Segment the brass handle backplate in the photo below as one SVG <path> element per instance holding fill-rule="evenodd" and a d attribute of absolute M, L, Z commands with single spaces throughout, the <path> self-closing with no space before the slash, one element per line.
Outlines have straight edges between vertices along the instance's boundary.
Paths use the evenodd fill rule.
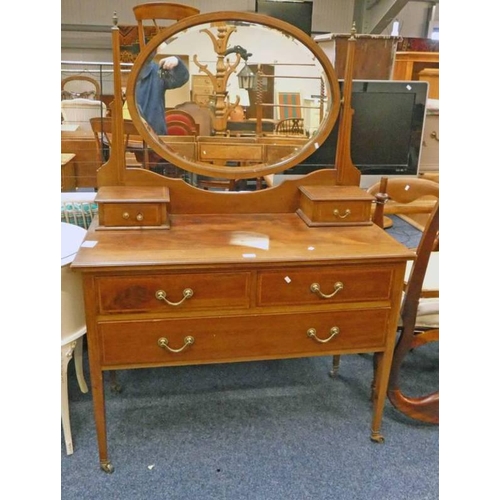
<path fill-rule="evenodd" d="M 322 298 L 326 299 L 331 298 L 339 292 L 344 288 L 344 286 L 342 282 L 339 281 L 334 284 L 334 291 L 330 294 L 325 294 L 321 292 L 320 285 L 316 283 L 311 284 L 310 288 L 311 292 L 315 293 Z"/>
<path fill-rule="evenodd" d="M 186 336 L 184 339 L 184 345 L 181 347 L 177 349 L 172 348 L 168 346 L 168 339 L 164 337 L 158 339 L 158 346 L 173 353 L 179 353 L 183 351 L 184 349 L 193 344 L 195 340 L 194 337 L 190 336 Z"/>
<path fill-rule="evenodd" d="M 172 302 L 167 299 L 166 296 L 166 292 L 163 290 L 157 290 L 155 294 L 156 299 L 165 301 L 168 304 L 172 306 L 178 306 L 182 304 L 185 300 L 191 298 L 194 294 L 193 290 L 189 288 L 185 288 L 183 292 L 183 297 L 180 301 L 176 302 Z"/>
<path fill-rule="evenodd" d="M 311 328 L 307 330 L 307 335 L 309 338 L 313 338 L 315 340 L 320 343 L 327 343 L 340 333 L 340 329 L 335 326 L 330 329 L 330 335 L 329 337 L 325 339 L 321 339 L 317 337 L 316 333 L 317 333 L 315 329 Z"/>
<path fill-rule="evenodd" d="M 339 210 L 337 209 L 336 208 L 333 212 L 333 215 L 338 218 L 343 219 L 347 218 L 351 213 L 351 211 L 350 209 L 346 209 L 343 215 L 341 215 Z"/>

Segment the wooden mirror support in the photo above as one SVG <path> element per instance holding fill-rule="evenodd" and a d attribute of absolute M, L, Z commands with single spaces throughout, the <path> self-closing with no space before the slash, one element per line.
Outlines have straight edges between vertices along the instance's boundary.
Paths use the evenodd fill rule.
<path fill-rule="evenodd" d="M 360 173 L 350 160 L 350 131 L 352 110 L 350 106 L 349 83 L 353 65 L 355 37 L 353 33 L 349 44 L 344 93 L 342 97 L 334 68 L 322 49 L 309 37 L 300 30 L 282 21 L 266 16 L 242 12 L 217 12 L 191 16 L 164 29 L 151 39 L 138 56 L 128 79 L 126 97 L 131 117 L 139 133 L 154 153 L 184 171 L 197 175 L 230 179 L 243 179 L 256 178 L 282 172 L 293 167 L 308 157 L 321 145 L 331 132 L 340 113 L 339 137 L 337 158 L 332 158 L 332 167 L 329 171 L 333 184 L 346 185 L 359 185 Z M 262 125 L 259 121 L 264 103 L 258 103 L 256 131 L 255 137 L 228 137 L 223 134 L 229 113 L 239 101 L 231 103 L 226 99 L 228 76 L 236 70 L 241 58 L 238 52 L 233 62 L 224 59 L 230 38 L 237 32 L 254 28 L 267 30 L 292 44 L 290 50 L 302 50 L 319 69 L 317 78 L 321 95 L 319 109 L 320 125 L 311 137 L 288 137 L 271 134 L 266 136 L 261 133 Z M 207 44 L 213 44 L 217 67 L 212 71 L 193 54 L 192 61 L 213 81 L 214 87 L 215 106 L 212 110 L 214 136 L 197 136 L 189 144 L 175 136 L 157 136 L 142 116 L 136 105 L 135 98 L 137 83 L 142 66 L 153 57 L 160 45 L 169 47 L 170 40 L 179 41 L 188 33 L 197 32 L 205 33 Z M 108 161 L 98 172 L 98 185 L 168 185 L 172 180 L 156 173 L 142 169 L 126 168 L 124 147 L 117 141 Z M 115 93 L 121 93 L 121 85 L 119 36 L 116 18 L 112 33 L 115 74 Z M 123 120 L 122 109 L 116 106 L 112 113 L 115 124 L 116 133 L 120 136 Z M 228 161 L 234 160 L 229 167 Z"/>

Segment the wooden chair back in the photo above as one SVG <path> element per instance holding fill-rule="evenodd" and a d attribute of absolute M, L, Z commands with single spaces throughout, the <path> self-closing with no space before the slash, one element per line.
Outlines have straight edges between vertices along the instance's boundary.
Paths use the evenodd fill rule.
<path fill-rule="evenodd" d="M 62 100 L 78 98 L 94 99 L 99 100 L 101 96 L 100 83 L 91 77 L 83 75 L 75 75 L 73 76 L 67 77 L 61 80 L 61 98 Z"/>
<path fill-rule="evenodd" d="M 306 135 L 304 127 L 304 118 L 287 118 L 280 121 L 276 126 L 275 133 L 279 135 L 286 135 L 288 136 L 293 135 L 304 136 Z"/>
<path fill-rule="evenodd" d="M 158 21 L 178 21 L 181 19 L 201 13 L 199 9 L 185 5 L 173 3 L 159 2 L 149 2 L 151 3 L 140 4 L 133 7 L 133 11 L 138 25 L 138 32 L 140 49 L 142 50 L 146 44 L 146 39 L 144 27 L 144 21 L 151 21 L 156 29 L 156 34 L 163 28 Z"/>
<path fill-rule="evenodd" d="M 404 298 L 401 309 L 401 321 L 400 334 L 395 348 L 389 383 L 388 396 L 393 406 L 406 415 L 417 420 L 435 424 L 439 422 L 439 390 L 424 396 L 407 396 L 400 387 L 401 367 L 406 355 L 416 347 L 438 340 L 439 328 L 434 327 L 420 331 L 418 327 L 418 314 L 420 302 L 424 295 L 423 286 L 432 252 L 436 249 L 439 236 L 439 202 L 436 203 L 429 218 L 416 252 L 416 258 L 413 264 L 405 290 Z"/>
<path fill-rule="evenodd" d="M 384 178 L 367 189 L 368 193 L 376 196 L 380 193 L 384 193 L 385 199 L 383 203 L 384 227 L 389 227 L 391 222 L 386 216 L 389 215 L 397 215 L 414 226 L 423 231 L 429 217 L 439 197 L 439 184 L 431 180 L 414 177 L 404 177 L 400 178 Z M 374 222 L 380 225 L 380 222 L 374 218 Z"/>

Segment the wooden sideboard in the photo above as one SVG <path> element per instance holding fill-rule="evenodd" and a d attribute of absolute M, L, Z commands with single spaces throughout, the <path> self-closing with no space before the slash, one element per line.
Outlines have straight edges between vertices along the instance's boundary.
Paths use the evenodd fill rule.
<path fill-rule="evenodd" d="M 238 194 L 239 205 L 232 204 L 232 193 L 212 193 L 196 189 L 175 178 L 170 181 L 169 229 L 101 229 L 96 218 L 71 267 L 83 274 L 90 364 L 100 462 L 103 470 L 110 472 L 114 469 L 108 457 L 103 377 L 105 371 L 123 369 L 236 362 L 355 353 L 375 353 L 378 359 L 375 381 L 371 437 L 375 441 L 382 441 L 381 422 L 395 338 L 406 263 L 415 255 L 374 224 L 311 227 L 297 214 L 301 185 L 333 183 L 331 173 L 324 171 L 259 192 Z"/>
<path fill-rule="evenodd" d="M 70 181 L 68 180 L 66 185 L 71 187 L 68 190 L 76 188 L 93 188 L 97 187 L 97 171 L 102 164 L 96 141 L 92 131 L 84 131 L 77 130 L 75 131 L 61 131 L 61 153 L 71 153 L 76 154 L 72 160 L 72 166 L 74 174 L 74 178 Z"/>
<path fill-rule="evenodd" d="M 400 51 L 402 52 L 396 52 L 392 77 L 393 80 L 419 80 L 419 73 L 423 70 L 431 68 L 439 68 L 439 52 Z"/>

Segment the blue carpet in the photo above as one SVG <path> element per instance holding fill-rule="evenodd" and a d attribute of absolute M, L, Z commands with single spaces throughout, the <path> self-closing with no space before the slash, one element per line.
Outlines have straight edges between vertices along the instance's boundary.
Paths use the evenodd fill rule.
<path fill-rule="evenodd" d="M 155 369 L 125 370 L 116 373 L 123 390 L 120 394 L 112 392 L 106 382 L 108 451 L 116 472 L 107 475 L 100 470 L 93 416 L 91 395 L 79 392 L 72 363 L 69 372 L 71 421 L 75 453 L 68 457 L 61 439 L 61 498 L 65 500 L 149 499 L 196 500 L 276 500 L 341 499 L 424 500 L 438 499 L 439 428 L 414 421 L 400 414 L 387 401 L 382 428 L 386 443 L 376 444 L 370 441 L 372 357 L 367 354 L 342 356 L 339 377 L 333 381 L 328 375 L 332 358 L 327 357 Z M 439 383 L 438 344 L 415 350 L 404 362 L 402 388 L 409 394 L 422 394 L 435 390 Z M 410 237 L 412 247 L 420 235 L 404 226 Z M 84 352 L 86 371 L 88 366 L 86 348 Z"/>

